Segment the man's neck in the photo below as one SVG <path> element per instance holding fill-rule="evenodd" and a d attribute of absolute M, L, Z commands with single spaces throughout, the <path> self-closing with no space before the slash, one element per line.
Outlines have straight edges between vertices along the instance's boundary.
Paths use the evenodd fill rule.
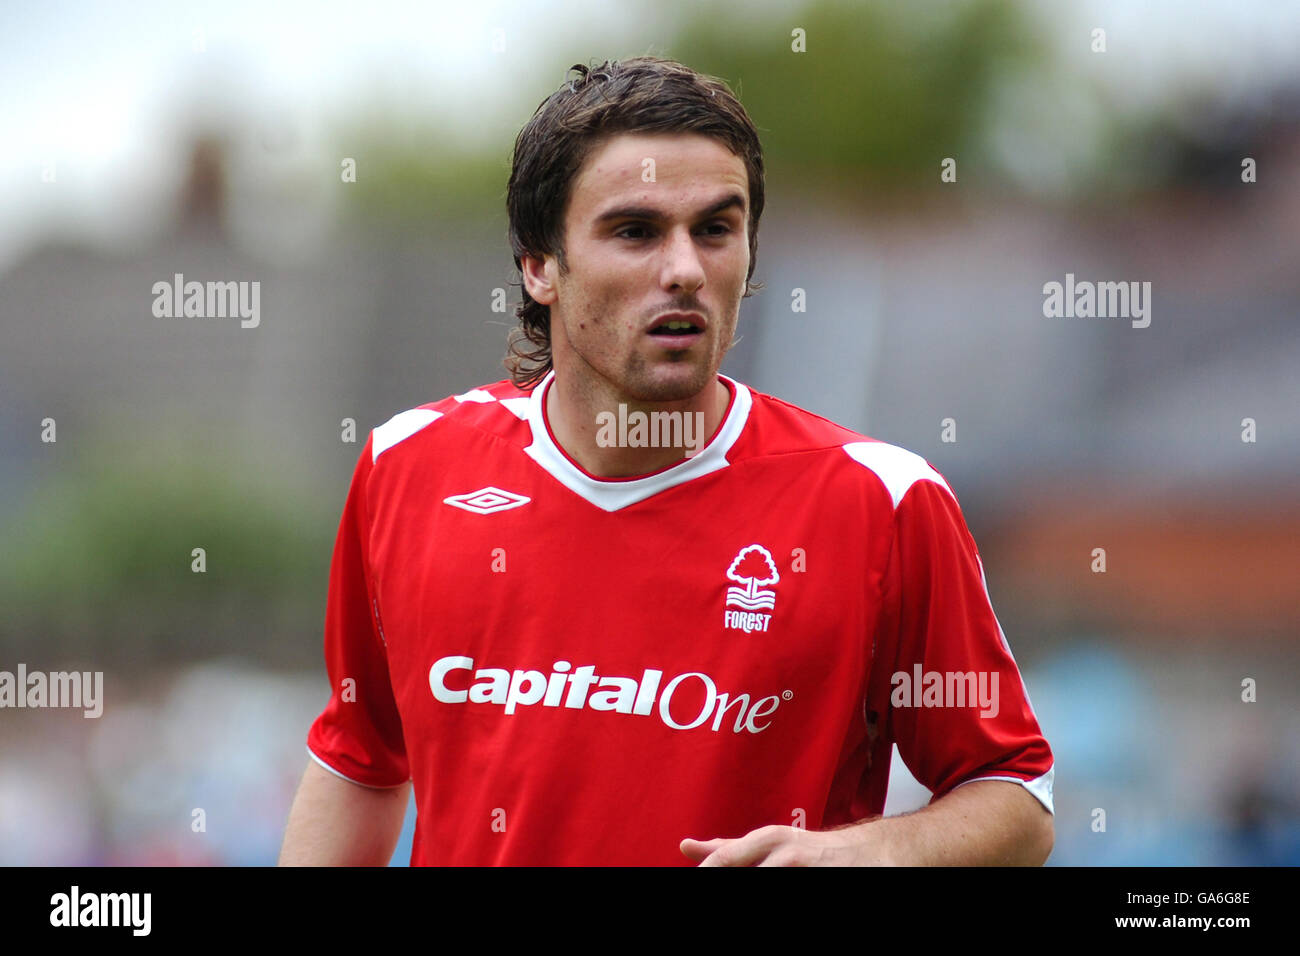
<path fill-rule="evenodd" d="M 593 394 L 557 377 L 552 380 L 544 398 L 543 411 L 555 441 L 566 454 L 588 473 L 598 478 L 626 478 L 647 475 L 689 459 L 703 449 L 720 427 L 732 397 L 729 389 L 719 378 L 692 398 L 667 402 L 635 402 Z M 670 413 L 667 428 L 662 427 L 664 418 L 651 418 L 653 413 Z"/>

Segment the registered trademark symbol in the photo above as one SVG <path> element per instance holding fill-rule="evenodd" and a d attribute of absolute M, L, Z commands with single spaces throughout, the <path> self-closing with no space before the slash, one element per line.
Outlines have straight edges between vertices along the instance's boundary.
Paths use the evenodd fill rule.
<path fill-rule="evenodd" d="M 784 690 L 782 693 L 782 698 L 787 701 L 792 699 L 794 693 L 790 690 Z"/>

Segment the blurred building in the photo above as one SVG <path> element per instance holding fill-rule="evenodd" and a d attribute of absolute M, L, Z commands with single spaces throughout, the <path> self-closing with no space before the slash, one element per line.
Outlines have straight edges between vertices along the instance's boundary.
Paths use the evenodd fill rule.
<path fill-rule="evenodd" d="M 1294 119 L 1241 141 L 1259 161 L 1259 182 L 1241 183 L 1234 153 L 1204 179 L 1106 205 L 1060 207 L 954 184 L 892 199 L 820 196 L 813 190 L 770 181 L 756 276 L 767 288 L 741 305 L 741 340 L 723 370 L 747 383 L 924 456 L 950 480 L 980 546 L 993 598 L 1058 757 L 1058 862 L 1295 862 L 1296 691 L 1277 677 L 1296 656 L 1296 567 L 1300 565 L 1300 305 L 1300 125 Z M 341 502 L 365 431 L 401 410 L 499 378 L 511 312 L 492 311 L 497 289 L 517 301 L 503 215 L 398 230 L 352 222 L 329 226 L 307 254 L 274 254 L 245 239 L 286 215 L 276 196 L 232 198 L 223 139 L 198 139 L 174 221 L 145 246 L 104 249 L 64 241 L 33 248 L 0 277 L 0 490 L 15 507 L 50 466 L 36 434 L 44 417 L 57 419 L 60 445 L 109 440 L 126 456 L 149 455 L 162 436 L 183 435 L 223 450 L 229 465 Z M 132 687 L 131 705 L 109 716 L 83 754 L 30 777 L 17 757 L 15 724 L 0 725 L 0 818 L 28 820 L 34 806 L 85 822 L 55 845 L 14 838 L 1 861 L 270 862 L 316 696 L 297 678 L 258 679 L 198 663 L 156 694 Z M 268 779 L 258 814 L 234 827 L 240 795 L 210 778 L 212 762 L 132 746 L 132 734 L 162 720 L 205 732 L 193 694 L 233 694 L 260 715 L 269 743 L 241 757 L 237 733 L 204 739 L 247 782 Z M 1042 287 L 1069 274 L 1085 280 L 1151 282 L 1152 324 L 1140 330 L 1122 319 L 1045 318 Z M 155 318 L 152 285 L 178 274 L 187 280 L 261 282 L 261 323 L 244 329 L 237 318 Z M 205 798 L 227 829 L 179 848 L 174 829 Z M 207 646 L 209 656 L 257 655 L 276 634 L 249 627 L 240 644 Z M 139 807 L 122 795 L 179 775 L 180 785 Z M 315 635 L 298 635 L 315 686 L 325 693 Z M 1106 843 L 1089 824 L 1099 806 L 1126 840 Z M 1240 699 L 1242 678 L 1260 681 L 1258 710 Z M 343 419 L 356 419 L 357 443 L 340 442 Z M 93 779 L 93 796 L 75 796 L 83 773 Z M 1245 418 L 1256 422 L 1257 441 L 1242 442 Z M 900 801 L 925 802 L 899 782 Z M 1095 570 L 1096 548 L 1105 549 L 1106 573 Z"/>

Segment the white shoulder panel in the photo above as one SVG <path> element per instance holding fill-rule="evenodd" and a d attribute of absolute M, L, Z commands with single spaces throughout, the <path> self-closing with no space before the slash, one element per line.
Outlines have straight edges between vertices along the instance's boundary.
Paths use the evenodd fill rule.
<path fill-rule="evenodd" d="M 528 421 L 529 407 L 531 402 L 531 398 L 527 396 L 520 397 L 501 399 L 500 404 L 505 407 L 518 418 L 523 421 Z"/>
<path fill-rule="evenodd" d="M 442 412 L 425 409 L 412 409 L 397 414 L 381 425 L 372 430 L 372 462 L 376 460 L 380 454 L 414 434 L 442 416 Z"/>
<path fill-rule="evenodd" d="M 889 491 L 896 508 L 910 487 L 918 480 L 929 480 L 937 483 L 955 497 L 943 478 L 920 456 L 903 448 L 882 442 L 853 442 L 843 446 L 844 451 L 852 458 L 872 471 L 879 477 Z"/>

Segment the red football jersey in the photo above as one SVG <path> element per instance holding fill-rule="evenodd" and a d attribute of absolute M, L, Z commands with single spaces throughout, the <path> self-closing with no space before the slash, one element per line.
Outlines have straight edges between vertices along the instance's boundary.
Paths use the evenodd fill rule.
<path fill-rule="evenodd" d="M 327 769 L 363 786 L 390 787 L 413 780 L 418 814 L 411 864 L 692 864 L 677 848 L 683 838 L 737 837 L 768 823 L 825 828 L 883 812 L 893 742 L 915 777 L 938 797 L 975 779 L 1015 780 L 1051 809 L 1052 757 L 989 599 L 976 547 L 944 478 L 914 453 L 861 435 L 720 375 L 732 396 L 723 424 L 698 454 L 648 477 L 608 480 L 586 474 L 555 442 L 542 411 L 551 376 L 527 393 L 503 381 L 400 414 L 372 431 L 355 471 L 334 551 L 325 626 L 325 655 L 333 696 L 308 733 L 308 752 Z"/>

